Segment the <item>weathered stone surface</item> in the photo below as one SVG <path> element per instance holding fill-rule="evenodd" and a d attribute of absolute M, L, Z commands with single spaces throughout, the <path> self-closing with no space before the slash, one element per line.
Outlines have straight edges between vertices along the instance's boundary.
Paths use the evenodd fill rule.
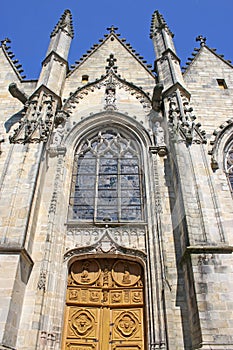
<path fill-rule="evenodd" d="M 72 33 L 71 14 L 66 11 L 53 32 L 47 55 L 43 63 L 38 81 L 21 81 L 4 50 L 0 47 L 0 140 L 1 144 L 0 167 L 0 229 L 0 349 L 32 350 L 37 349 L 65 349 L 62 339 L 64 326 L 68 329 L 69 323 L 64 313 L 68 287 L 74 291 L 73 297 L 80 294 L 85 301 L 90 296 L 91 301 L 84 309 L 94 308 L 95 294 L 83 293 L 82 288 L 70 280 L 70 266 L 75 262 L 101 258 L 102 269 L 97 277 L 102 289 L 107 285 L 117 289 L 120 283 L 125 296 L 121 312 L 140 300 L 127 279 L 127 262 L 120 282 L 114 282 L 114 268 L 103 268 L 104 259 L 129 262 L 129 266 L 141 266 L 142 285 L 135 286 L 144 290 L 144 330 L 139 335 L 145 334 L 145 349 L 164 349 L 181 350 L 196 349 L 233 350 L 233 256 L 233 217 L 231 189 L 226 178 L 224 156 L 233 132 L 233 123 L 225 122 L 231 117 L 233 102 L 232 92 L 233 80 L 232 67 L 204 45 L 183 76 L 181 72 L 171 33 L 162 16 L 157 11 L 153 16 L 151 36 L 157 55 L 156 67 L 162 100 L 152 107 L 151 103 L 156 80 L 154 76 L 115 33 L 113 27 L 104 41 L 93 49 L 72 71 L 67 72 L 67 60 Z M 9 140 L 26 110 L 32 120 L 36 117 L 28 102 L 23 103 L 11 96 L 7 88 L 13 81 L 27 96 L 34 96 L 35 91 L 49 91 L 57 103 L 51 114 L 51 123 L 47 138 L 32 144 L 26 139 L 20 144 L 10 144 Z M 85 208 L 90 213 L 90 219 L 78 220 L 73 216 L 73 205 L 86 206 L 82 203 L 88 203 Z M 82 160 L 89 150 L 89 158 L 97 162 L 82 173 Z M 142 203 L 140 220 L 131 220 L 136 203 Z M 88 262 L 81 272 L 84 283 L 89 283 Z M 106 217 L 98 219 L 100 204 L 108 211 Z M 220 89 L 217 79 L 225 79 L 227 89 Z M 36 106 L 38 112 L 44 109 L 41 96 Z M 85 198 L 74 196 L 86 186 Z M 129 167 L 133 158 L 138 159 L 133 170 Z M 92 186 L 86 180 L 89 175 L 95 179 Z M 136 323 L 140 320 L 131 314 L 131 322 Z M 118 336 L 126 331 L 119 325 Z M 122 220 L 121 215 L 127 212 L 129 218 Z M 80 337 L 74 338 L 81 350 Z M 128 337 L 127 348 L 134 338 Z M 100 302 L 108 299 L 106 292 Z M 117 160 L 115 168 L 110 161 Z M 112 214 L 116 210 L 117 221 Z M 101 183 L 106 190 L 101 192 Z"/>

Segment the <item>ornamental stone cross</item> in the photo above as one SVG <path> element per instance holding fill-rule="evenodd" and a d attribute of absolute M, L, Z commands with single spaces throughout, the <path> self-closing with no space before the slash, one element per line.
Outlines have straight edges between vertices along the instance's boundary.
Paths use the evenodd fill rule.
<path fill-rule="evenodd" d="M 118 28 L 112 25 L 112 26 L 107 28 L 108 31 L 110 31 L 110 33 L 115 33 L 116 30 L 118 30 Z"/>

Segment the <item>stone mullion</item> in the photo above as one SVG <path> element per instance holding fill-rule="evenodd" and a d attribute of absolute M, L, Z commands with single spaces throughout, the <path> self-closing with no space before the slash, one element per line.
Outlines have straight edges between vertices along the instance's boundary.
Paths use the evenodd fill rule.
<path fill-rule="evenodd" d="M 58 234 L 54 234 L 54 241 L 52 245 L 53 249 L 51 250 L 50 257 L 50 271 L 49 269 L 50 278 L 54 281 L 52 290 L 53 296 L 51 298 L 51 302 L 50 306 L 51 310 L 48 327 L 48 331 L 50 336 L 50 342 L 48 342 L 48 349 L 55 349 L 56 343 L 58 336 L 58 330 L 61 325 L 59 321 L 62 315 L 59 312 L 57 306 L 61 304 L 61 297 L 59 293 L 60 291 L 59 285 L 60 281 L 59 275 L 63 269 L 63 245 L 62 243 L 63 235 L 59 234 L 60 230 L 59 230 Z M 57 215 L 58 211 L 59 203 L 63 203 L 61 199 L 59 200 L 61 193 L 61 185 L 63 176 L 64 166 L 63 168 L 64 160 L 64 156 L 60 155 L 58 159 L 58 163 L 57 174 L 58 175 L 57 180 L 55 184 L 57 193 L 57 205 L 54 214 L 55 221 L 57 219 Z M 65 291 L 65 283 L 62 290 Z M 56 273 L 53 272 L 56 271 Z"/>
<path fill-rule="evenodd" d="M 58 233 L 56 236 L 56 231 L 55 222 L 57 218 L 57 213 L 59 200 L 59 196 L 61 192 L 61 183 L 63 172 L 64 155 L 59 155 L 57 161 L 57 166 L 53 192 L 49 210 L 48 227 L 47 231 L 45 251 L 43 260 L 41 265 L 40 278 L 38 285 L 38 297 L 40 297 L 41 310 L 40 323 L 40 332 L 37 344 L 37 349 L 43 350 L 48 349 L 53 349 L 56 341 L 56 332 L 54 332 L 54 323 L 56 306 L 59 305 L 60 300 L 57 296 L 57 290 L 56 283 L 52 282 L 59 280 L 59 276 L 54 276 L 59 274 L 60 268 L 53 268 L 54 263 L 62 266 L 62 261 L 59 261 L 63 255 L 63 245 L 61 244 L 60 250 L 58 249 L 60 236 Z M 41 341 L 43 337 L 45 341 Z M 49 315 L 49 318 L 45 317 Z"/>
<path fill-rule="evenodd" d="M 161 250 L 161 236 L 160 227 L 161 199 L 159 191 L 159 177 L 157 169 L 158 166 L 157 161 L 158 154 L 151 153 L 152 164 L 151 175 L 153 179 L 150 191 L 150 195 L 152 204 L 148 209 L 149 221 L 148 236 L 148 268 L 151 274 L 150 299 L 151 310 L 150 308 L 152 323 L 152 335 L 151 340 L 154 344 L 151 344 L 151 349 L 167 349 L 165 342 L 165 326 L 163 308 L 163 277 L 164 273 L 163 260 L 163 253 Z M 156 285 L 156 288 L 151 287 Z"/>

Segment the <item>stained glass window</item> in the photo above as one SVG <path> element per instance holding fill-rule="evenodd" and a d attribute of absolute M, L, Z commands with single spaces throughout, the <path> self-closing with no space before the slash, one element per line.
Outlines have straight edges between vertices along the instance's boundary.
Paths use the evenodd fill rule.
<path fill-rule="evenodd" d="M 233 141 L 231 141 L 231 142 L 228 146 L 226 151 L 225 164 L 225 168 L 226 172 L 232 192 L 233 192 Z"/>
<path fill-rule="evenodd" d="M 113 221 L 111 222 L 134 221 L 142 221 L 142 169 L 140 165 L 140 159 L 138 146 L 136 141 L 123 135 L 118 131 L 106 129 L 100 132 L 92 138 L 86 140 L 80 150 L 75 154 L 75 164 L 73 173 L 70 203 L 72 210 L 72 219 L 76 220 Z"/>

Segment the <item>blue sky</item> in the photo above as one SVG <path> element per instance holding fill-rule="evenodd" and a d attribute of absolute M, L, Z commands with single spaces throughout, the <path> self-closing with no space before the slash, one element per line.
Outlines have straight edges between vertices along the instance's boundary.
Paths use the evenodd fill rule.
<path fill-rule="evenodd" d="M 233 59 L 232 37 L 233 33 L 233 0 L 114 0 L 42 0 L 38 1 L 20 0 L 1 0 L 0 40 L 8 37 L 12 40 L 11 47 L 16 57 L 23 66 L 27 79 L 34 79 L 38 77 L 40 71 L 41 63 L 45 56 L 49 41 L 49 35 L 66 7 L 72 11 L 75 34 L 69 57 L 69 64 L 72 64 L 107 32 L 105 28 L 113 24 L 119 28 L 118 32 L 151 64 L 155 60 L 152 43 L 149 37 L 150 26 L 152 13 L 157 9 L 162 13 L 175 36 L 174 40 L 178 55 L 183 66 L 195 47 L 200 45 L 194 41 L 197 35 L 201 34 L 207 37 L 207 45 L 212 48 L 217 48 L 217 53 L 224 54 L 226 59 Z"/>

